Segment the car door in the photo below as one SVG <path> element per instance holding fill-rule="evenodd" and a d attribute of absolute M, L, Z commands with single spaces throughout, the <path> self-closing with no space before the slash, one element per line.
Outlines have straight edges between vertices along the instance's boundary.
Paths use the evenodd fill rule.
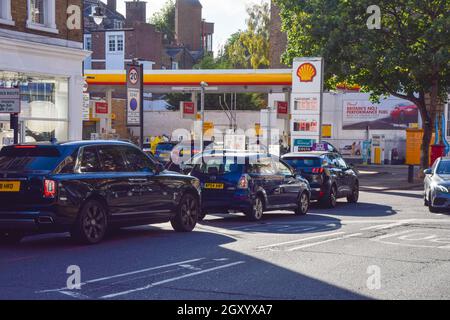
<path fill-rule="evenodd" d="M 297 200 L 300 188 L 299 181 L 296 179 L 294 174 L 289 167 L 282 162 L 277 159 L 273 159 L 277 170 L 277 174 L 280 178 L 280 196 L 276 199 L 277 201 L 276 205 L 283 206 L 293 206 L 297 204 Z"/>
<path fill-rule="evenodd" d="M 115 217 L 125 216 L 131 214 L 135 214 L 140 211 L 141 203 L 140 195 L 141 191 L 140 182 L 132 180 L 136 178 L 129 169 L 125 161 L 124 156 L 119 146 L 113 145 L 102 145 L 97 147 L 98 156 L 100 161 L 102 174 L 104 181 L 102 187 L 105 191 L 107 195 L 107 200 L 112 216 Z"/>
<path fill-rule="evenodd" d="M 355 173 L 351 167 L 347 164 L 343 158 L 338 155 L 336 155 L 336 160 L 338 165 L 342 171 L 343 175 L 342 187 L 341 188 L 342 192 L 346 194 L 346 195 L 350 195 L 352 193 L 353 187 L 356 181 L 356 177 Z"/>
<path fill-rule="evenodd" d="M 173 198 L 170 195 L 168 190 L 164 186 L 169 185 L 164 180 L 163 176 L 159 176 L 156 171 L 156 163 L 137 148 L 130 146 L 122 147 L 122 150 L 126 159 L 132 175 L 130 182 L 140 188 L 139 197 L 139 206 L 138 211 L 143 214 L 156 218 L 161 215 L 166 216 L 170 212 Z"/>
<path fill-rule="evenodd" d="M 326 157 L 328 164 L 328 169 L 332 178 L 336 184 L 337 188 L 338 197 L 341 197 L 346 194 L 345 191 L 345 179 L 344 172 L 340 166 L 336 155 L 331 153 L 326 155 Z"/>
<path fill-rule="evenodd" d="M 275 165 L 270 156 L 265 156 L 258 159 L 256 163 L 256 169 L 259 177 L 258 177 L 260 184 L 265 191 L 268 201 L 267 206 L 271 206 L 276 205 L 280 202 L 281 194 L 281 182 L 282 180 L 280 176 L 277 176 L 276 171 Z"/>

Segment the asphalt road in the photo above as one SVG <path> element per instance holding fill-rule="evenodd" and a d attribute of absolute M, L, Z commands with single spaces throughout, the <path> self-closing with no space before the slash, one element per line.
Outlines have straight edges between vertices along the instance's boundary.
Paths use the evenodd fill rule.
<path fill-rule="evenodd" d="M 297 217 L 288 212 L 269 213 L 262 223 L 249 223 L 240 215 L 210 216 L 191 234 L 177 234 L 166 224 L 122 230 L 110 235 L 102 244 L 94 246 L 76 246 L 67 235 L 51 235 L 28 237 L 18 245 L 0 247 L 0 299 L 234 299 L 450 299 L 450 215 L 429 213 L 424 206 L 420 191 L 362 192 L 359 204 L 353 205 L 341 200 L 336 210 L 326 210 L 314 206 L 307 217 Z M 67 267 L 77 265 L 81 272 L 81 289 L 67 288 Z"/>

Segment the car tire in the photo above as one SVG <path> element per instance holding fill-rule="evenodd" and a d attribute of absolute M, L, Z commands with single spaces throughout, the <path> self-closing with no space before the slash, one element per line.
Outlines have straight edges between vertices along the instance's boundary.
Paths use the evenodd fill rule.
<path fill-rule="evenodd" d="M 359 185 L 360 184 L 356 183 L 355 184 L 352 191 L 351 195 L 347 196 L 347 199 L 348 203 L 357 203 L 359 199 Z"/>
<path fill-rule="evenodd" d="M 262 197 L 263 196 L 257 196 L 253 202 L 252 206 L 245 213 L 245 214 L 250 221 L 259 221 L 262 219 L 264 211 L 264 201 Z"/>
<path fill-rule="evenodd" d="M 79 243 L 90 245 L 97 244 L 103 240 L 108 230 L 108 217 L 106 208 L 102 203 L 96 200 L 88 200 L 83 206 L 79 214 L 76 222 L 71 232 L 71 236 Z"/>
<path fill-rule="evenodd" d="M 0 233 L 0 244 L 18 244 L 23 239 L 24 235 L 24 234 L 17 232 L 4 232 Z"/>
<path fill-rule="evenodd" d="M 295 213 L 296 215 L 303 216 L 307 214 L 309 209 L 310 202 L 310 198 L 307 192 L 305 191 L 300 195 Z"/>
<path fill-rule="evenodd" d="M 198 199 L 193 195 L 189 194 L 185 194 L 182 198 L 177 208 L 175 216 L 170 221 L 173 228 L 176 232 L 189 232 L 193 231 L 199 218 L 199 211 L 200 213 L 199 203 Z"/>
<path fill-rule="evenodd" d="M 424 195 L 424 206 L 427 207 L 429 206 L 429 201 L 427 199 L 426 195 Z"/>
<path fill-rule="evenodd" d="M 199 213 L 197 221 L 199 222 L 203 221 L 208 213 L 207 211 L 203 210 Z"/>
<path fill-rule="evenodd" d="M 331 209 L 336 207 L 337 203 L 337 189 L 335 185 L 332 185 L 332 187 L 330 189 L 328 196 L 321 201 L 322 206 L 326 208 L 330 208 Z"/>

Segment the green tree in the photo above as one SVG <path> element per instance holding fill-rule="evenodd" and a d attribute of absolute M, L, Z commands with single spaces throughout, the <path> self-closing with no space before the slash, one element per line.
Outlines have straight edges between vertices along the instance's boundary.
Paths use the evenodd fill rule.
<path fill-rule="evenodd" d="M 165 4 L 160 11 L 154 13 L 151 19 L 150 18 L 150 23 L 155 25 L 156 29 L 164 35 L 164 41 L 167 43 L 173 43 L 175 39 L 175 2 L 172 0 L 168 0 Z"/>
<path fill-rule="evenodd" d="M 270 13 L 270 8 L 268 2 L 262 2 L 259 4 L 255 4 L 247 8 L 248 18 L 246 21 L 247 25 L 247 29 L 234 34 L 230 39 L 226 48 L 226 53 L 232 65 L 237 68 L 255 68 L 253 69 L 265 68 L 269 66 L 269 35 Z"/>
<path fill-rule="evenodd" d="M 289 65 L 294 57 L 309 56 L 322 56 L 325 60 L 325 77 L 329 87 L 338 82 L 360 83 L 366 91 L 370 91 L 375 99 L 385 95 L 391 95 L 411 101 L 418 106 L 423 122 L 424 134 L 422 148 L 421 165 L 424 169 L 429 166 L 429 147 L 436 117 L 443 111 L 443 106 L 448 96 L 450 60 L 450 2 L 446 0 L 347 0 L 343 1 L 327 0 L 276 0 L 276 4 L 280 7 L 283 29 L 288 35 L 288 47 L 282 60 Z M 367 23 L 372 17 L 367 8 L 375 3 L 381 10 L 381 29 L 369 29 Z"/>

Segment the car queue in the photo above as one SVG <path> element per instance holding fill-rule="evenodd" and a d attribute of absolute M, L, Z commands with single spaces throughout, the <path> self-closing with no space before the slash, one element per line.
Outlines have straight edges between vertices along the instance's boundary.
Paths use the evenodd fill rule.
<path fill-rule="evenodd" d="M 10 146 L 0 149 L 0 242 L 19 242 L 24 236 L 39 233 L 69 232 L 74 239 L 85 244 L 96 244 L 103 240 L 109 229 L 169 222 L 176 232 L 190 232 L 207 214 L 243 212 L 249 220 L 258 221 L 262 219 L 265 212 L 275 210 L 289 210 L 300 216 L 307 215 L 311 200 L 319 201 L 325 207 L 334 208 L 338 198 L 346 197 L 350 203 L 358 202 L 359 188 L 357 173 L 335 152 L 294 153 L 279 157 L 264 153 L 230 150 L 218 150 L 210 148 L 202 153 L 192 152 L 188 155 L 189 160 L 176 165 L 172 162 L 165 163 L 130 143 L 117 141 L 78 141 L 80 142 L 24 144 Z M 173 145 L 174 152 L 179 156 L 189 148 L 185 146 L 180 151 Z M 164 145 L 162 149 L 171 149 Z"/>

